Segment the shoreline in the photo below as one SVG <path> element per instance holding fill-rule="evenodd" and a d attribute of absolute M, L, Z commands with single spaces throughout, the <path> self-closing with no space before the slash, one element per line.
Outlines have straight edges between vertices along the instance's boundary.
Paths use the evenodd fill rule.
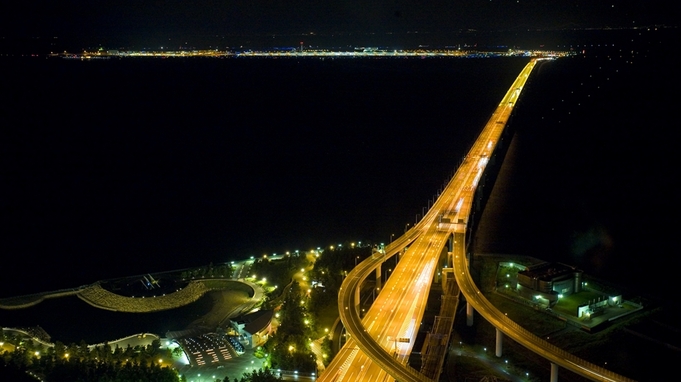
<path fill-rule="evenodd" d="M 210 292 L 218 292 L 218 296 L 213 296 L 212 309 L 187 325 L 183 330 L 200 326 L 202 330 L 212 330 L 227 319 L 242 314 L 255 308 L 262 300 L 264 293 L 261 287 L 256 284 L 247 281 L 228 279 L 203 279 L 190 281 L 187 286 L 175 292 L 155 297 L 127 297 L 119 295 L 102 288 L 99 282 L 77 288 L 50 292 L 44 292 L 31 295 L 0 299 L 0 309 L 13 310 L 18 310 L 35 306 L 48 299 L 71 296 L 75 296 L 94 308 L 113 312 L 132 313 L 152 313 L 170 310 L 185 306 L 196 301 Z M 3 329 L 29 333 L 19 326 L 3 327 Z M 154 333 L 148 331 L 144 332 L 162 338 L 168 333 Z M 55 346 L 53 341 L 41 341 L 47 346 Z M 137 334 L 130 334 L 122 338 L 139 336 Z"/>

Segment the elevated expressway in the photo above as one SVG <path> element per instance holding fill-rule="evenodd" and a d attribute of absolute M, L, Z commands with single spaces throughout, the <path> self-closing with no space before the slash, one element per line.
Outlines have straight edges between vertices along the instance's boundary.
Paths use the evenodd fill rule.
<path fill-rule="evenodd" d="M 498 329 L 498 335 L 505 334 L 529 349 L 541 355 L 552 363 L 552 380 L 557 378 L 558 365 L 595 381 L 628 381 L 630 380 L 572 355 L 535 336 L 511 320 L 493 306 L 477 288 L 468 270 L 466 255 L 466 235 L 467 223 L 475 201 L 475 191 L 513 109 L 515 103 L 537 61 L 533 58 L 523 69 L 503 98 L 453 177 L 421 221 L 386 247 L 384 253 L 376 253 L 356 266 L 345 278 L 338 296 L 340 317 L 350 338 L 331 363 L 319 377 L 318 381 L 434 381 L 406 364 L 424 313 L 430 286 L 439 268 L 453 266 L 455 279 L 469 306 L 470 320 L 473 308 Z M 364 316 L 360 318 L 359 293 L 361 284 L 372 272 L 376 274 L 378 292 L 374 302 Z M 381 286 L 381 265 L 388 257 L 399 255 L 399 262 L 385 284 Z"/>

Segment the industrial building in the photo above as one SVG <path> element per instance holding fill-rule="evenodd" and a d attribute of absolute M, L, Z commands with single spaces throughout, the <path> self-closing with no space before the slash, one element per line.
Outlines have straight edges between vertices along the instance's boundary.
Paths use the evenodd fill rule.
<path fill-rule="evenodd" d="M 555 304 L 559 297 L 566 296 L 582 291 L 582 283 L 583 271 L 571 266 L 560 263 L 542 263 L 518 272 L 517 277 L 518 284 L 517 288 L 521 295 L 529 299 L 538 300 L 542 300 L 549 306 Z"/>

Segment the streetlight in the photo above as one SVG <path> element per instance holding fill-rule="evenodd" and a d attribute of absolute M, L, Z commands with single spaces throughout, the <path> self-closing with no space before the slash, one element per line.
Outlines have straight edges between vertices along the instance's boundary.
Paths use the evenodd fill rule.
<path fill-rule="evenodd" d="M 390 242 L 391 244 L 394 236 L 394 232 L 393 234 L 391 234 L 390 238 Z"/>

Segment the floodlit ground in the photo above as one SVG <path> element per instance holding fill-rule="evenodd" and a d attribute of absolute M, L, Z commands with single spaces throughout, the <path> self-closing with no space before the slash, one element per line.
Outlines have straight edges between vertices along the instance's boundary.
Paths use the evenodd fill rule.
<path fill-rule="evenodd" d="M 591 300 L 595 300 L 603 296 L 602 295 L 594 292 L 588 291 L 583 291 L 560 299 L 558 301 L 552 308 L 554 311 L 562 313 L 567 315 L 571 315 L 577 317 L 578 310 L 579 306 L 586 304 Z"/>
<path fill-rule="evenodd" d="M 243 290 L 231 290 L 222 290 L 209 292 L 210 297 L 213 299 L 213 305 L 210 312 L 193 322 L 190 326 L 198 325 L 199 326 L 216 327 L 221 325 L 229 318 L 239 315 L 244 304 L 246 304 L 251 300 L 247 292 Z"/>

